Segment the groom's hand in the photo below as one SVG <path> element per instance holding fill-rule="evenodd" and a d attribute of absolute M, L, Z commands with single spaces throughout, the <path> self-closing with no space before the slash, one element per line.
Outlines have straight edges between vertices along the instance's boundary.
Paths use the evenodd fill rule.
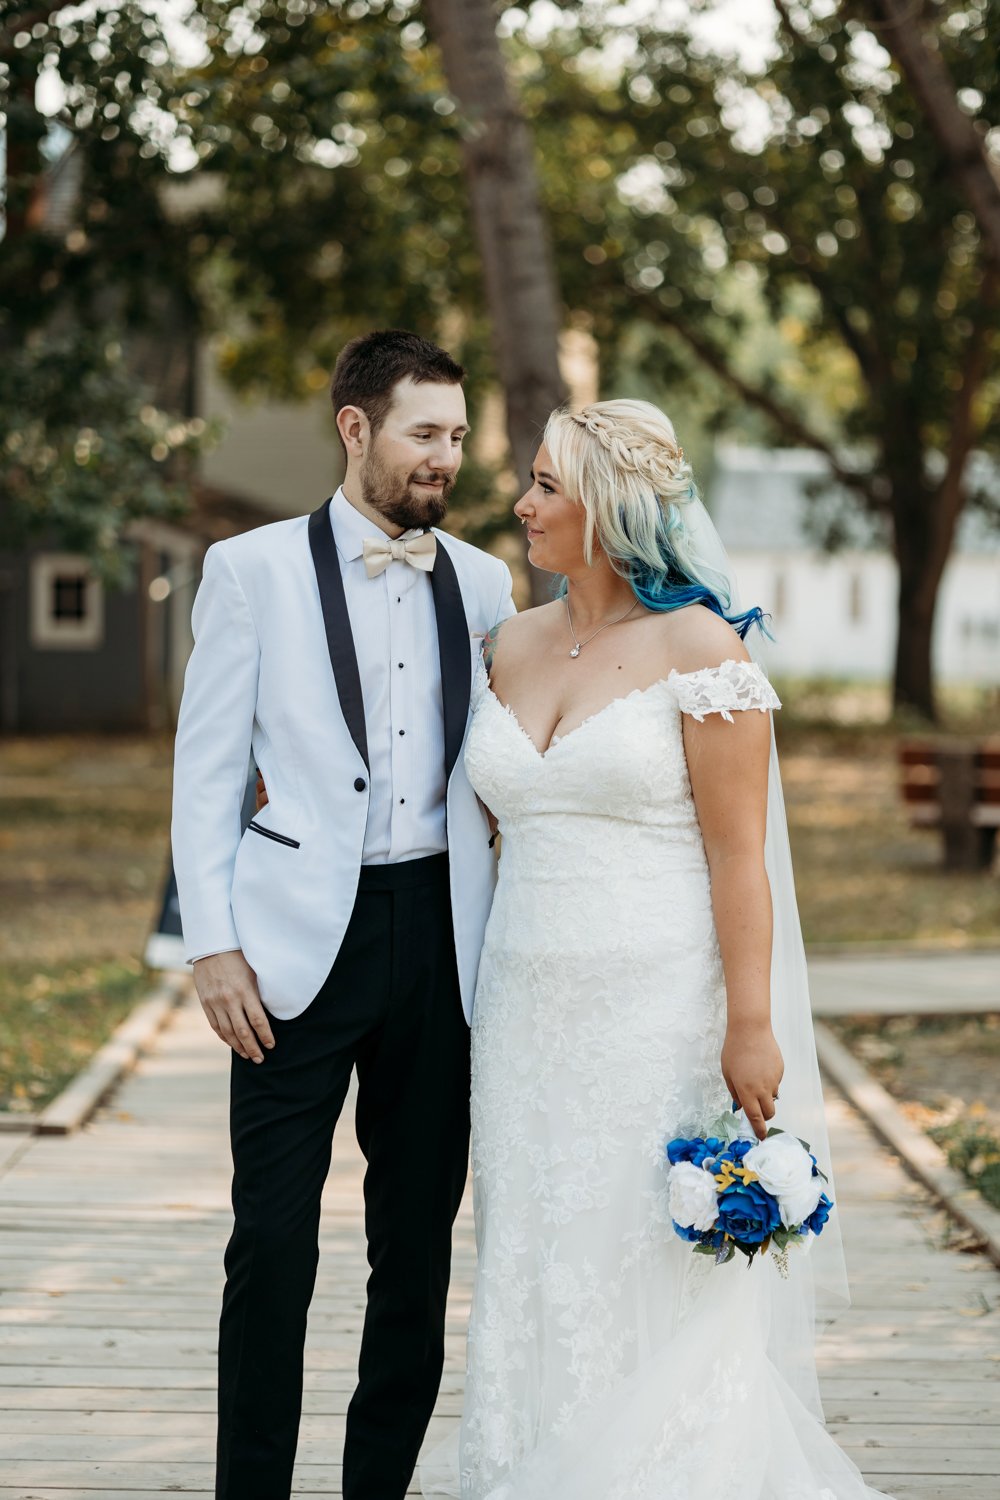
<path fill-rule="evenodd" d="M 274 1048 L 274 1038 L 260 998 L 255 974 L 240 950 L 233 950 L 212 955 L 196 960 L 193 966 L 196 987 L 204 1012 L 214 1032 L 239 1055 L 257 1063 L 263 1062 L 262 1048 Z"/>

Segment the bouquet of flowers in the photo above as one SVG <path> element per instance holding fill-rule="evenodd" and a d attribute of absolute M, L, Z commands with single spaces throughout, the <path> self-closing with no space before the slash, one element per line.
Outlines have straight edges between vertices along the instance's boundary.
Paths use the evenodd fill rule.
<path fill-rule="evenodd" d="M 732 1124 L 722 1120 L 719 1135 L 668 1141 L 665 1154 L 670 1164 L 667 1181 L 669 1210 L 676 1234 L 693 1245 L 695 1252 L 714 1256 L 717 1265 L 730 1261 L 738 1250 L 750 1261 L 770 1248 L 780 1274 L 788 1276 L 788 1248 L 805 1244 L 825 1226 L 833 1204 L 822 1188 L 827 1179 L 819 1169 L 807 1143 L 774 1127 L 764 1140 L 731 1138 Z"/>

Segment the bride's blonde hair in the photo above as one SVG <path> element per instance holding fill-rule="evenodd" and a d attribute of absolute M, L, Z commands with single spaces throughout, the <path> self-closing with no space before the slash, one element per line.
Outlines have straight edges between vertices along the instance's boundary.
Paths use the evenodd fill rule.
<path fill-rule="evenodd" d="M 729 621 L 741 636 L 764 618 L 759 608 L 730 617 L 730 600 L 718 579 L 709 580 L 700 569 L 684 519 L 684 508 L 698 499 L 694 476 L 668 416 L 653 404 L 642 400 L 620 399 L 591 403 L 575 411 L 560 407 L 549 416 L 543 437 L 565 495 L 583 505 L 586 514 L 584 548 L 587 565 L 593 564 L 595 545 L 603 551 L 646 607 L 661 612 L 699 601 Z"/>

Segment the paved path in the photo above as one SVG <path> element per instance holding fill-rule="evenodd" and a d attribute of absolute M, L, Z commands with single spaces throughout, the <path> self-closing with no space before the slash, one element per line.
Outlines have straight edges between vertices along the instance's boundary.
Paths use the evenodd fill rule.
<path fill-rule="evenodd" d="M 809 963 L 810 989 L 814 1014 L 824 1017 L 851 1014 L 928 1014 L 995 1011 L 1000 1009 L 1000 950 L 947 953 L 936 951 L 923 953 L 814 956 Z"/>
<path fill-rule="evenodd" d="M 221 1284 L 221 1252 L 229 1228 L 225 1053 L 192 1005 L 181 1012 L 159 1045 L 94 1124 L 73 1138 L 0 1138 L 0 1500 L 150 1500 L 168 1493 L 209 1497 L 212 1479 L 215 1328 Z M 874 1484 L 905 1500 L 994 1500 L 1000 1490 L 1000 1353 L 997 1274 L 979 1257 L 943 1247 L 944 1222 L 841 1102 L 829 1107 L 856 1301 L 820 1346 L 824 1392 L 833 1428 Z M 324 1206 L 324 1256 L 310 1324 L 304 1417 L 296 1495 L 339 1495 L 339 1452 L 361 1318 L 365 1266 L 359 1207 L 359 1162 L 350 1129 L 341 1129 Z M 460 1398 L 463 1326 L 474 1250 L 468 1203 L 459 1224 L 446 1374 L 432 1439 L 454 1420 Z"/>

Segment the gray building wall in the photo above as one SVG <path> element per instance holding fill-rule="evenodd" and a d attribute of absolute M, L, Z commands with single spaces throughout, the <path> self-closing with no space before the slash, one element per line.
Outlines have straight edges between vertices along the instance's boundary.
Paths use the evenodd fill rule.
<path fill-rule="evenodd" d="M 143 631 L 144 610 L 137 579 L 124 590 L 104 589 L 104 625 L 101 642 L 93 647 L 36 647 L 31 639 L 31 560 L 47 549 L 39 548 L 23 553 L 0 552 L 0 727 L 8 732 L 53 733 L 68 731 L 116 731 L 145 729 L 147 719 Z"/>

